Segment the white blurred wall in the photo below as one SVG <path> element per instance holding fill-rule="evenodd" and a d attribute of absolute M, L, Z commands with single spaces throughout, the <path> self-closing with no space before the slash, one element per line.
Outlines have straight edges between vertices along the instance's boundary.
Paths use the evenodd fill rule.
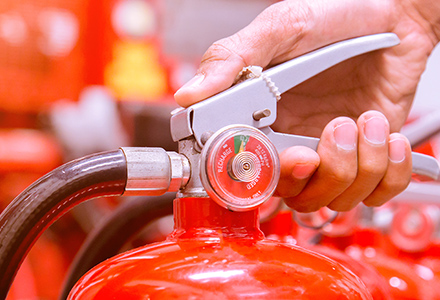
<path fill-rule="evenodd" d="M 427 67 L 425 71 L 419 84 L 414 103 L 412 113 L 417 114 L 423 114 L 427 113 L 440 109 L 440 43 L 435 49 L 429 58 Z"/>

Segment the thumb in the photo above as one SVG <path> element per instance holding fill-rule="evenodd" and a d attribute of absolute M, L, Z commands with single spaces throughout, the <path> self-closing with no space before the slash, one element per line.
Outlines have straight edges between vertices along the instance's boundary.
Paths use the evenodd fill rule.
<path fill-rule="evenodd" d="M 214 43 L 204 55 L 201 63 L 196 75 L 176 92 L 174 96 L 176 101 L 180 106 L 187 107 L 193 104 L 218 93 L 230 87 L 234 82 L 234 80 L 237 75 L 246 65 L 245 60 L 239 54 L 232 52 L 231 47 L 223 46 L 231 43 L 235 36 L 232 36 Z"/>
<path fill-rule="evenodd" d="M 279 5 L 273 5 L 264 11 L 252 22 L 246 27 L 235 34 L 226 38 L 219 40 L 210 46 L 203 56 L 198 70 L 195 76 L 175 93 L 175 99 L 178 104 L 185 107 L 200 101 L 231 87 L 240 71 L 245 67 L 251 65 L 266 67 L 271 61 L 276 54 L 276 46 L 282 42 L 281 34 L 289 34 L 274 27 L 277 22 L 275 11 Z M 280 34 L 275 34 L 278 30 Z"/>
<path fill-rule="evenodd" d="M 175 100 L 179 105 L 186 107 L 207 98 L 228 88 L 233 84 L 238 73 L 245 67 L 251 65 L 259 66 L 264 68 L 287 60 L 333 42 L 357 36 L 387 31 L 390 29 L 387 1 L 358 1 L 354 0 L 332 1 L 320 0 L 322 1 L 283 1 L 275 3 L 266 9 L 246 27 L 230 37 L 215 42 L 204 55 L 196 76 L 175 93 Z"/>

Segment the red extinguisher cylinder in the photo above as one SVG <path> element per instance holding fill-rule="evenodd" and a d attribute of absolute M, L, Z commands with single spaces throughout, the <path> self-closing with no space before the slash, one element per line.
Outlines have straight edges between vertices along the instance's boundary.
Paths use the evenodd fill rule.
<path fill-rule="evenodd" d="M 259 229 L 258 220 L 259 216 L 258 209 L 241 212 L 234 212 L 224 209 L 209 198 L 179 198 L 174 200 L 174 210 L 175 228 L 166 241 L 152 244 L 123 253 L 100 264 L 80 279 L 69 295 L 69 299 L 189 299 L 193 298 L 214 299 L 356 299 L 373 299 L 359 278 L 339 264 L 325 257 L 300 247 L 266 239 Z"/>

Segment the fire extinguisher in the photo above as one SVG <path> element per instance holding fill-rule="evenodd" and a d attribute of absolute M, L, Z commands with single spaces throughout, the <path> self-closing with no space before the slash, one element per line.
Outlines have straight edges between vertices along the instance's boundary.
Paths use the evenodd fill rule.
<path fill-rule="evenodd" d="M 114 195 L 159 195 L 169 191 L 178 191 L 174 204 L 175 229 L 166 241 L 139 248 L 112 258 L 94 268 L 81 279 L 71 291 L 68 299 L 98 299 L 119 298 L 123 299 L 156 298 L 250 298 L 271 299 L 282 298 L 371 299 L 371 295 L 357 276 L 332 260 L 299 247 L 265 239 L 258 227 L 258 207 L 274 193 L 279 177 L 279 152 L 292 145 L 305 145 L 316 149 L 318 139 L 273 132 L 269 126 L 276 120 L 276 105 L 281 93 L 337 63 L 356 55 L 397 44 L 399 39 L 393 34 L 378 34 L 337 43 L 292 60 L 261 73 L 258 69 L 250 68 L 250 78 L 226 91 L 188 108 L 175 111 L 171 118 L 171 131 L 173 139 L 179 142 L 179 153 L 166 151 L 159 148 L 122 148 L 116 151 L 97 154 L 65 164 L 40 179 L 19 195 L 0 217 L 0 272 L 3 276 L 0 285 L 0 297 L 5 297 L 15 273 L 26 253 L 41 233 L 65 211 L 81 202 L 94 197 Z M 430 157 L 414 154 L 416 171 L 435 177 L 439 174 L 437 162 Z"/>

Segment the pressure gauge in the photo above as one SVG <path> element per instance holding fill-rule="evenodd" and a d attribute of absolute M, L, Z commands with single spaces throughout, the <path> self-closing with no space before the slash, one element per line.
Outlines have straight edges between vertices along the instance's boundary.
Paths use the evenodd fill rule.
<path fill-rule="evenodd" d="M 254 209 L 272 196 L 278 182 L 280 174 L 280 165 L 277 151 L 265 134 L 253 127 L 244 125 L 231 125 L 223 128 L 212 135 L 205 144 L 201 154 L 200 173 L 202 183 L 209 196 L 220 205 L 230 210 L 237 211 L 244 211 Z"/>

